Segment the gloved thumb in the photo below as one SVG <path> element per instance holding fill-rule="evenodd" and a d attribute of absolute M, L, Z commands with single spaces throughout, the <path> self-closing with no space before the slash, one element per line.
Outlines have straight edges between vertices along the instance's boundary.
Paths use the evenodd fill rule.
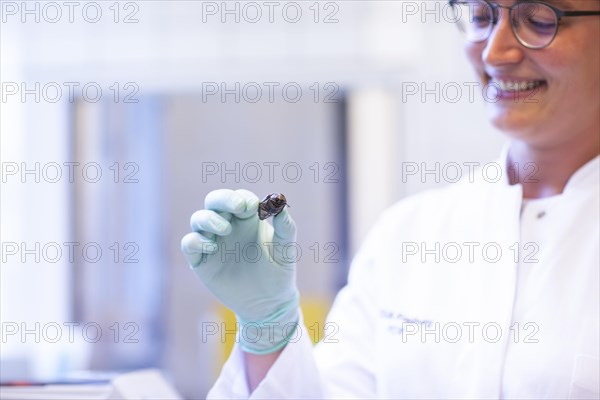
<path fill-rule="evenodd" d="M 287 243 L 288 242 L 295 242 L 297 233 L 295 221 L 292 218 L 288 211 L 286 206 L 279 214 L 273 217 L 274 239 L 275 242 Z"/>

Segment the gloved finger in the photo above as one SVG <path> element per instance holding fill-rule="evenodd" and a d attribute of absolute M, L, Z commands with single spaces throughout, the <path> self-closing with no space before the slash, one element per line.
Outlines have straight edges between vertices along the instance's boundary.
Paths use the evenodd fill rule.
<path fill-rule="evenodd" d="M 286 206 L 279 214 L 273 217 L 274 239 L 275 242 L 282 242 L 286 243 L 291 242 L 295 242 L 297 234 L 296 224 L 289 213 Z"/>
<path fill-rule="evenodd" d="M 257 212 L 259 203 L 259 199 L 257 195 L 250 191 L 243 189 L 239 189 L 234 192 L 239 195 L 244 199 L 245 203 L 245 211 L 241 213 L 234 215 L 240 219 L 247 219 L 253 216 L 257 216 Z"/>
<path fill-rule="evenodd" d="M 203 235 L 197 232 L 192 232 L 184 236 L 181 241 L 181 249 L 190 264 L 194 267 L 205 261 L 208 255 L 216 253 L 218 249 L 217 244 Z"/>
<path fill-rule="evenodd" d="M 216 211 L 222 211 L 234 214 L 244 213 L 246 210 L 246 203 L 245 198 L 235 191 L 228 189 L 220 189 L 209 192 L 205 198 L 205 209 Z"/>
<path fill-rule="evenodd" d="M 225 236 L 230 234 L 232 229 L 231 225 L 228 220 L 218 213 L 213 210 L 197 210 L 190 218 L 190 226 L 193 231 L 201 233 L 209 233 L 221 236 Z M 232 214 L 224 213 L 223 214 L 231 215 Z"/>
<path fill-rule="evenodd" d="M 232 218 L 232 214 L 228 212 L 220 211 L 216 211 L 217 214 L 227 221 L 230 222 Z"/>

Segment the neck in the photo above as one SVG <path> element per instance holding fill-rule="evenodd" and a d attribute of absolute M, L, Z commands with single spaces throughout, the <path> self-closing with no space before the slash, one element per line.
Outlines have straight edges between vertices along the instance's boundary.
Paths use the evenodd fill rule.
<path fill-rule="evenodd" d="M 511 145 L 508 154 L 509 177 L 511 185 L 519 183 L 523 188 L 523 198 L 531 198 L 531 199 L 548 197 L 562 193 L 568 181 L 576 171 L 600 153 L 600 136 L 591 134 L 585 143 L 580 140 L 553 147 L 541 147 L 520 141 L 514 141 Z"/>

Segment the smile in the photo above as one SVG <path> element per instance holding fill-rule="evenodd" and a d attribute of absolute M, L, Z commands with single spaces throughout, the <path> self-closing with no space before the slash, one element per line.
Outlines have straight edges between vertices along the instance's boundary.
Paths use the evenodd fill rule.
<path fill-rule="evenodd" d="M 506 81 L 498 79 L 492 79 L 489 84 L 495 84 L 503 91 L 512 91 L 514 92 L 519 91 L 532 90 L 537 88 L 543 85 L 546 82 L 541 80 L 527 81 Z"/>

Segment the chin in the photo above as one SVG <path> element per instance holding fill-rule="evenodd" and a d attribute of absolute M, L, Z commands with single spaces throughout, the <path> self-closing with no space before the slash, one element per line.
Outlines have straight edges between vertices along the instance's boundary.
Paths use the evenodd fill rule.
<path fill-rule="evenodd" d="M 498 130 L 510 138 L 532 144 L 539 144 L 545 142 L 544 133 L 545 129 L 539 119 L 533 116 L 521 113 L 495 109 L 490 111 L 489 119 L 492 125 Z"/>

